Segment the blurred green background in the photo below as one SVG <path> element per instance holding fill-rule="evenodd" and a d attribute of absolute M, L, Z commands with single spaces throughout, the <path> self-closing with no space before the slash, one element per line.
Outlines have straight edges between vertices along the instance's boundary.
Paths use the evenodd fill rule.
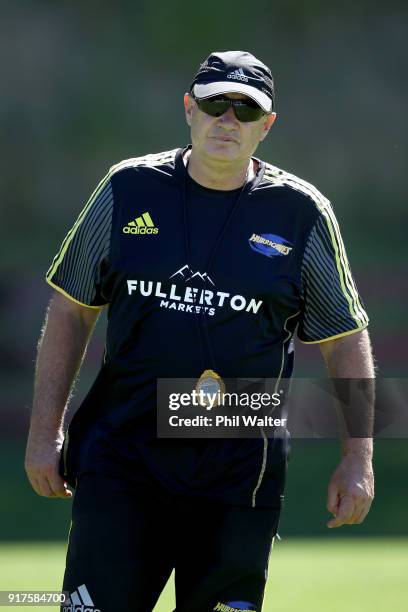
<path fill-rule="evenodd" d="M 2 207 L 0 276 L 1 337 L 0 490 L 0 542 L 62 540 L 68 533 L 70 503 L 37 498 L 28 486 L 23 471 L 24 445 L 28 422 L 36 344 L 51 291 L 42 278 L 69 227 L 107 168 L 122 159 L 174 148 L 190 142 L 181 100 L 199 63 L 213 50 L 244 49 L 252 52 L 271 67 L 276 86 L 278 120 L 257 155 L 313 183 L 332 200 L 355 277 L 371 319 L 370 329 L 380 377 L 407 377 L 407 202 L 407 58 L 408 10 L 406 2 L 345 1 L 341 3 L 289 0 L 246 2 L 123 1 L 114 3 L 103 0 L 86 2 L 9 0 L 1 2 L 0 36 L 2 165 L 0 189 Z M 406 536 L 408 445 L 405 440 L 378 440 L 376 450 L 377 498 L 367 521 L 362 526 L 327 532 L 326 526 L 325 493 L 328 478 L 338 459 L 338 443 L 325 440 L 296 440 L 293 447 L 281 533 L 284 538 L 319 536 L 328 538 Z M 104 321 L 100 321 L 70 409 L 75 411 L 97 371 L 103 348 Z M 324 372 L 318 347 L 298 345 L 296 376 L 319 376 Z"/>

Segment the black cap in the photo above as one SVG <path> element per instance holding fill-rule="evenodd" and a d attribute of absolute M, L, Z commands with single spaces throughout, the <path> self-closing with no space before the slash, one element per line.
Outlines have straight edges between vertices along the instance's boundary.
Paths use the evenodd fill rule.
<path fill-rule="evenodd" d="M 274 109 L 274 87 L 272 74 L 269 68 L 250 53 L 242 51 L 228 51 L 226 52 L 213 52 L 201 65 L 193 80 L 190 90 L 196 98 L 200 99 L 227 93 L 242 93 L 254 100 L 259 106 L 268 113 Z"/>

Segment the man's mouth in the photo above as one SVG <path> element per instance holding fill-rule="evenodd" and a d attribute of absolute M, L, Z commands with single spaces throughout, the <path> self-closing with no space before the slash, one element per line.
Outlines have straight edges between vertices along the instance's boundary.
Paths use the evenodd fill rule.
<path fill-rule="evenodd" d="M 233 142 L 237 143 L 237 140 L 230 136 L 226 135 L 215 135 L 211 137 L 217 140 L 220 140 L 224 142 Z"/>

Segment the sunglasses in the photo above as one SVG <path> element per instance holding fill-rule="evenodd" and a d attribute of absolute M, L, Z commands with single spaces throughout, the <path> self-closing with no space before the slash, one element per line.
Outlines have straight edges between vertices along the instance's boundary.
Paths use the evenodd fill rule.
<path fill-rule="evenodd" d="M 224 115 L 232 105 L 236 119 L 241 122 L 251 122 L 256 121 L 266 114 L 264 110 L 252 100 L 231 99 L 223 96 L 219 96 L 202 99 L 197 99 L 194 95 L 193 97 L 199 109 L 203 112 L 213 117 L 218 117 Z"/>

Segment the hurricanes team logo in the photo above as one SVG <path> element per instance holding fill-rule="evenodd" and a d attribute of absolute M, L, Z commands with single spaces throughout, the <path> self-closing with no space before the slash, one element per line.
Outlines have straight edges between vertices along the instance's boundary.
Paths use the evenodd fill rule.
<path fill-rule="evenodd" d="M 253 251 L 264 255 L 270 258 L 285 256 L 289 255 L 293 249 L 292 243 L 280 236 L 272 234 L 260 234 L 260 235 L 253 233 L 249 240 L 249 245 Z"/>
<path fill-rule="evenodd" d="M 256 608 L 254 604 L 246 601 L 231 601 L 226 603 L 218 602 L 213 609 L 214 612 L 256 612 Z"/>

